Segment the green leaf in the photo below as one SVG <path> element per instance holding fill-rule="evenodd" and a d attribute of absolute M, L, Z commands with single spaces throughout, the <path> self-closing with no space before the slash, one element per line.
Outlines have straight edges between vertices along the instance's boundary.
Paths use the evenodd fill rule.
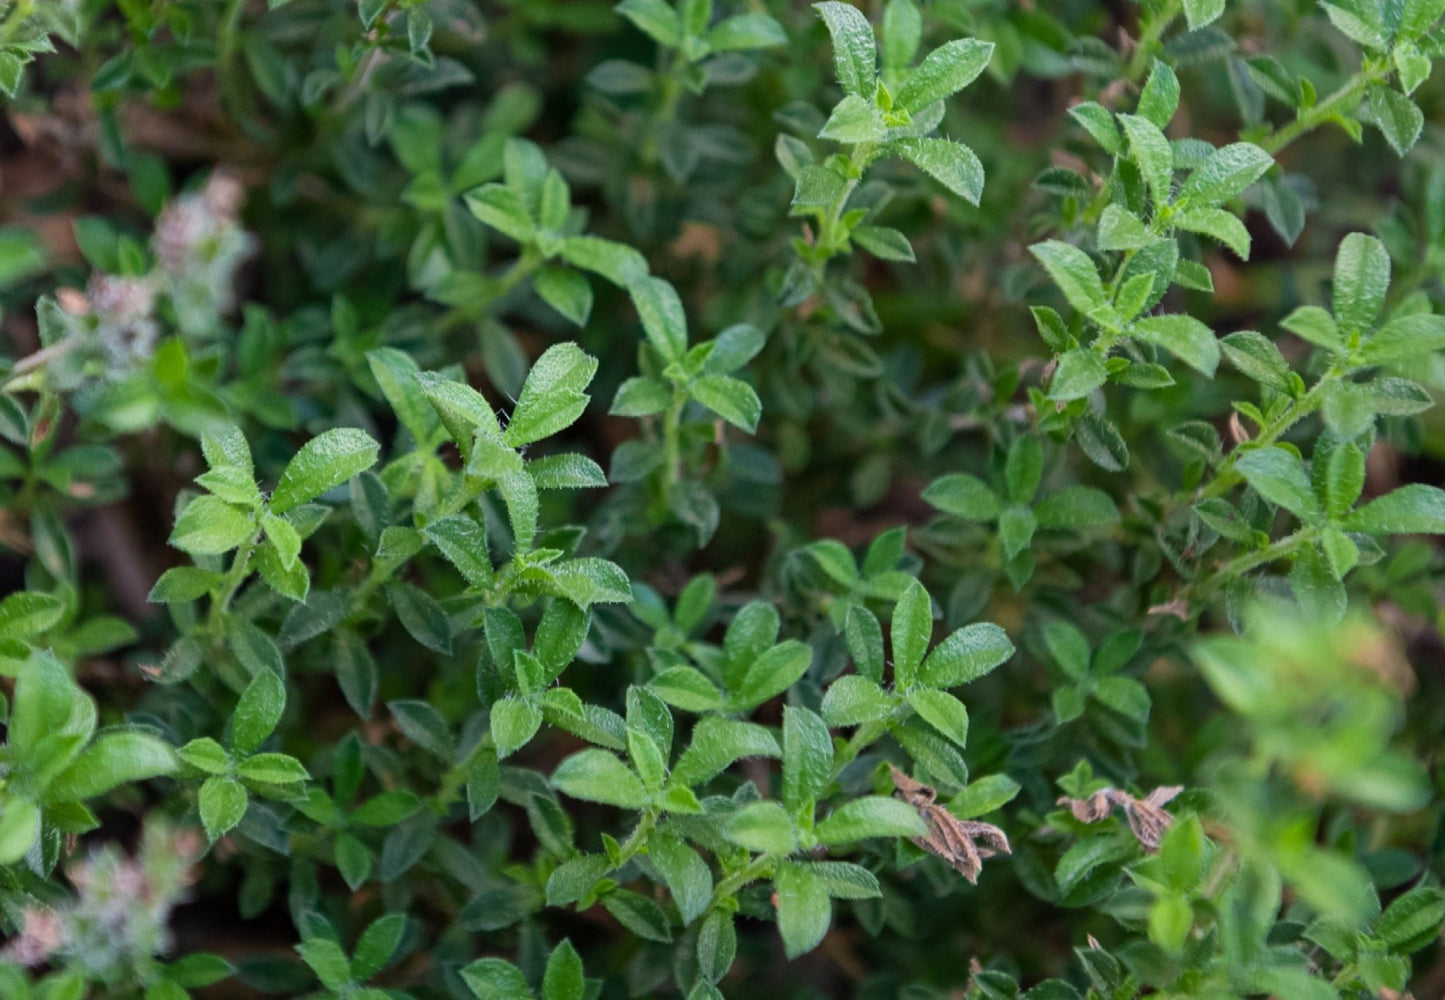
<path fill-rule="evenodd" d="M 553 949 L 546 966 L 543 980 L 542 993 L 544 1000 L 582 1000 L 586 987 L 581 959 L 569 940 L 564 940 Z"/>
<path fill-rule="evenodd" d="M 818 715 L 804 708 L 785 706 L 783 712 L 783 769 L 781 795 L 784 805 L 794 813 L 801 811 L 811 812 L 812 805 L 831 782 L 833 770 L 833 743 L 826 724 Z"/>
<path fill-rule="evenodd" d="M 491 734 L 499 758 L 505 758 L 531 740 L 541 725 L 542 717 L 540 709 L 530 701 L 510 698 L 495 702 L 491 709 Z"/>
<path fill-rule="evenodd" d="M 1064 352 L 1060 357 L 1049 386 L 1049 398 L 1063 402 L 1087 397 L 1107 381 L 1108 371 L 1103 357 L 1096 351 L 1088 347 L 1079 347 Z"/>
<path fill-rule="evenodd" d="M 884 146 L 886 152 L 906 159 L 957 196 L 974 205 L 979 205 L 985 182 L 984 170 L 976 154 L 968 146 L 952 140 L 934 137 L 897 138 Z"/>
<path fill-rule="evenodd" d="M 880 259 L 899 262 L 916 262 L 916 257 L 911 244 L 906 235 L 896 229 L 881 226 L 863 225 L 854 228 L 850 234 L 851 240 L 857 245 Z"/>
<path fill-rule="evenodd" d="M 1013 655 L 1014 647 L 1001 627 L 991 623 L 975 623 L 958 629 L 936 646 L 923 663 L 919 675 L 920 682 L 930 688 L 950 688 L 965 684 L 984 676 Z"/>
<path fill-rule="evenodd" d="M 819 133 L 819 137 L 846 144 L 872 143 L 881 141 L 885 136 L 887 129 L 881 112 L 872 102 L 854 94 L 847 94 L 835 107 Z"/>
<path fill-rule="evenodd" d="M 1223 14 L 1226 4 L 1226 0 L 1184 0 L 1183 4 L 1189 29 L 1195 31 L 1215 21 Z"/>
<path fill-rule="evenodd" d="M 1354 505 L 1362 490 L 1365 480 L 1365 458 L 1363 452 L 1351 442 L 1345 442 L 1332 447 L 1324 455 L 1317 446 L 1311 471 L 1316 493 L 1329 518 L 1337 520 L 1345 516 Z"/>
<path fill-rule="evenodd" d="M 862 13 L 852 4 L 831 0 L 813 5 L 826 24 L 833 43 L 835 69 L 838 81 L 846 92 L 871 100 L 876 89 L 876 44 L 872 27 Z"/>
<path fill-rule="evenodd" d="M 933 626 L 932 599 L 917 579 L 911 579 L 896 605 L 892 619 L 890 639 L 897 682 L 900 687 L 907 688 L 914 682 L 931 640 Z"/>
<path fill-rule="evenodd" d="M 573 343 L 563 342 L 548 348 L 536 361 L 529 372 L 503 439 L 509 447 L 517 448 L 553 435 L 573 424 L 586 407 L 589 398 L 584 390 L 590 383 L 597 369 L 598 362 Z"/>
<path fill-rule="evenodd" d="M 1169 204 L 1173 180 L 1173 152 L 1168 140 L 1156 125 L 1145 118 L 1134 115 L 1120 114 L 1118 119 L 1128 139 L 1131 157 L 1139 169 L 1150 191 L 1153 204 L 1157 211 Z"/>
<path fill-rule="evenodd" d="M 1318 501 L 1302 464 L 1294 453 L 1277 445 L 1251 451 L 1236 461 L 1236 467 L 1253 489 L 1269 502 L 1288 510 L 1304 520 L 1312 520 L 1319 515 Z"/>
<path fill-rule="evenodd" d="M 400 947 L 407 924 L 407 916 L 401 913 L 392 913 L 378 918 L 370 923 L 357 941 L 350 965 L 351 976 L 358 982 L 365 982 L 382 970 Z"/>
<path fill-rule="evenodd" d="M 1421 314 L 1392 320 L 1367 339 L 1362 350 L 1362 358 L 1368 364 L 1389 364 L 1407 361 L 1445 349 L 1445 317 L 1427 314 Z"/>
<path fill-rule="evenodd" d="M 1069 115 L 1091 135 L 1109 155 L 1120 155 L 1124 150 L 1123 141 L 1114 114 L 1096 102 L 1089 101 L 1076 104 L 1068 110 Z"/>
<path fill-rule="evenodd" d="M 850 726 L 886 718 L 893 712 L 893 701 L 876 682 L 860 675 L 850 674 L 838 678 L 827 688 L 821 705 L 822 718 L 831 726 Z"/>
<path fill-rule="evenodd" d="M 1014 504 L 1027 504 L 1031 502 L 1037 491 L 1042 476 L 1042 448 L 1037 436 L 1029 434 L 1019 437 L 1008 450 L 1004 473 L 1008 497 Z"/>
<path fill-rule="evenodd" d="M 1202 207 L 1189 209 L 1178 213 L 1170 218 L 1170 223 L 1177 228 L 1211 237 L 1227 246 L 1242 260 L 1248 261 L 1251 250 L 1251 237 L 1243 222 L 1233 214 L 1223 209 Z"/>
<path fill-rule="evenodd" d="M 681 23 L 677 12 L 663 0 L 622 0 L 614 9 L 659 44 L 669 48 L 676 48 L 682 43 Z"/>
<path fill-rule="evenodd" d="M 1354 41 L 1368 48 L 1384 52 L 1388 46 L 1384 33 L 1381 8 L 1378 4 L 1357 2 L 1353 0 L 1344 0 L 1338 3 L 1321 3 L 1333 25 Z"/>
<path fill-rule="evenodd" d="M 453 515 L 429 524 L 423 529 L 423 533 L 461 574 L 470 586 L 480 588 L 489 587 L 493 578 L 493 567 L 489 556 L 486 535 L 482 527 L 470 518 L 462 515 Z"/>
<path fill-rule="evenodd" d="M 247 792 L 237 780 L 228 777 L 212 776 L 202 784 L 199 794 L 199 813 L 209 840 L 214 842 L 237 825 L 243 817 L 248 805 Z"/>
<path fill-rule="evenodd" d="M 517 967 L 500 958 L 484 958 L 461 968 L 459 975 L 478 1000 L 522 1000 L 533 996 L 525 977 Z"/>
<path fill-rule="evenodd" d="M 1388 948 L 1400 954 L 1410 954 L 1425 947 L 1440 934 L 1441 926 L 1445 921 L 1445 891 L 1433 886 L 1417 886 L 1398 897 L 1387 907 L 1373 928 L 1373 937 Z"/>
<path fill-rule="evenodd" d="M 689 746 L 678 759 L 673 769 L 673 782 L 694 787 L 713 778 L 738 759 L 755 756 L 776 758 L 782 755 L 775 737 L 766 729 L 756 724 L 706 715 L 694 728 Z"/>
<path fill-rule="evenodd" d="M 242 780 L 264 784 L 275 784 L 280 785 L 300 783 L 309 780 L 310 776 L 304 766 L 293 757 L 278 753 L 262 753 L 253 755 L 239 763 L 236 773 Z"/>
<path fill-rule="evenodd" d="M 1177 77 L 1169 65 L 1156 59 L 1148 79 L 1139 97 L 1136 113 L 1150 121 L 1162 130 L 1166 127 L 1176 112 L 1180 94 L 1180 85 Z"/>
<path fill-rule="evenodd" d="M 589 235 L 569 236 L 562 241 L 560 253 L 563 259 L 574 266 L 597 274 L 618 287 L 627 288 L 647 275 L 648 269 L 646 260 L 639 251 L 625 244 Z"/>
<path fill-rule="evenodd" d="M 921 13 L 913 0 L 890 0 L 884 9 L 882 32 L 883 42 L 882 54 L 885 71 L 895 71 L 905 69 L 914 59 L 921 43 L 923 32 L 923 21 Z"/>
<path fill-rule="evenodd" d="M 971 38 L 953 40 L 933 50 L 906 78 L 894 100 L 895 105 L 917 114 L 930 105 L 960 91 L 976 79 L 987 66 L 994 49 L 993 43 Z"/>
<path fill-rule="evenodd" d="M 456 747 L 446 720 L 439 711 L 426 701 L 400 699 L 387 702 L 387 708 L 398 728 L 413 743 L 444 761 L 449 761 L 456 754 Z"/>
<path fill-rule="evenodd" d="M 436 600 L 419 588 L 407 583 L 394 581 L 386 585 L 385 590 L 388 601 L 409 634 L 424 647 L 446 655 L 452 651 L 452 638 L 450 622 L 444 609 Z"/>
<path fill-rule="evenodd" d="M 1402 157 L 1412 149 L 1420 138 L 1424 124 L 1424 114 L 1412 99 L 1386 85 L 1373 87 L 1369 92 L 1368 104 L 1372 118 L 1393 150 Z"/>
<path fill-rule="evenodd" d="M 1149 232 L 1143 222 L 1131 212 L 1117 204 L 1110 204 L 1103 210 L 1098 227 L 1098 249 L 1110 251 L 1137 250 L 1152 243 L 1156 237 Z"/>
<path fill-rule="evenodd" d="M 205 495 L 192 499 L 181 512 L 168 541 L 173 546 L 192 555 L 219 555 L 231 550 L 255 536 L 257 528 L 253 512 L 226 502 L 217 497 Z"/>
<path fill-rule="evenodd" d="M 421 800 L 413 793 L 402 789 L 391 789 L 377 794 L 357 807 L 350 813 L 350 822 L 364 826 L 392 827 L 415 814 L 422 806 Z"/>
<path fill-rule="evenodd" d="M 754 852 L 765 854 L 788 854 L 794 849 L 795 841 L 792 823 L 781 804 L 765 801 L 749 804 L 728 817 L 723 827 L 723 834 L 729 841 Z"/>
<path fill-rule="evenodd" d="M 276 673 L 268 669 L 258 673 L 243 691 L 232 717 L 231 744 L 237 750 L 245 754 L 253 751 L 274 731 L 280 720 L 286 704 L 286 691 L 284 683 Z"/>
<path fill-rule="evenodd" d="M 693 380 L 689 390 L 694 399 L 732 424 L 749 433 L 755 432 L 762 410 L 761 403 L 752 387 L 739 379 L 723 375 L 705 375 Z"/>
<path fill-rule="evenodd" d="M 1344 614 L 1347 604 L 1347 595 L 1325 556 L 1317 547 L 1311 546 L 1297 554 L 1289 578 L 1291 589 L 1306 615 L 1324 622 L 1338 621 Z"/>
<path fill-rule="evenodd" d="M 1334 350 L 1341 350 L 1343 346 L 1343 339 L 1334 318 L 1328 311 L 1316 306 L 1303 306 L 1295 309 L 1281 321 L 1281 327 L 1311 343 Z"/>
<path fill-rule="evenodd" d="M 685 843 L 682 837 L 670 828 L 664 827 L 653 834 L 648 841 L 648 855 L 666 883 L 676 905 L 684 925 L 690 924 L 707 910 L 713 890 L 713 881 L 710 869 L 699 854 Z"/>
<path fill-rule="evenodd" d="M 340 991 L 347 988 L 351 981 L 350 963 L 343 949 L 334 941 L 326 938 L 318 937 L 306 940 L 295 946 L 302 959 L 315 973 L 323 986 L 332 991 Z"/>
<path fill-rule="evenodd" d="M 1364 331 L 1372 325 L 1382 306 L 1390 283 L 1390 259 L 1382 243 L 1376 238 L 1360 233 L 1350 233 L 1341 241 L 1335 260 L 1333 285 L 1334 317 L 1346 331 Z"/>
<path fill-rule="evenodd" d="M 826 934 L 831 921 L 831 906 L 824 882 L 803 866 L 785 863 L 779 865 L 774 877 L 777 900 L 777 921 L 779 933 L 783 940 L 786 956 L 790 959 L 796 958 L 810 951 L 818 945 Z"/>
<path fill-rule="evenodd" d="M 996 519 L 1001 509 L 999 499 L 983 481 L 969 474 L 958 473 L 944 476 L 930 484 L 923 492 L 922 498 L 932 506 L 948 514 L 968 520 L 988 522 Z"/>
<path fill-rule="evenodd" d="M 181 762 L 209 774 L 217 774 L 225 772 L 231 765 L 230 755 L 218 742 L 208 736 L 190 741 L 178 749 L 176 753 Z"/>
<path fill-rule="evenodd" d="M 1445 490 L 1424 484 L 1412 483 L 1401 487 L 1360 507 L 1344 518 L 1343 525 L 1346 529 L 1367 534 L 1445 534 Z"/>
<path fill-rule="evenodd" d="M 787 44 L 788 38 L 782 26 L 772 17 L 761 13 L 745 13 L 724 19 L 712 28 L 706 36 L 707 46 L 711 52 L 744 51 L 773 47 Z"/>
<path fill-rule="evenodd" d="M 120 785 L 172 773 L 177 769 L 177 758 L 170 745 L 150 734 L 134 731 L 105 732 L 71 761 L 68 767 L 53 778 L 45 788 L 44 799 L 47 803 L 72 802 L 100 795 Z"/>
<path fill-rule="evenodd" d="M 569 756 L 558 765 L 551 778 L 551 785 L 571 797 L 631 809 L 641 808 L 648 800 L 648 793 L 635 773 L 613 754 L 597 749 L 588 749 Z"/>
<path fill-rule="evenodd" d="M 1185 314 L 1147 316 L 1135 322 L 1129 332 L 1135 338 L 1162 347 L 1202 374 L 1212 377 L 1217 368 L 1221 351 L 1213 331 L 1200 320 Z"/>
<path fill-rule="evenodd" d="M 1039 528 L 1048 529 L 1079 529 L 1100 527 L 1116 523 L 1120 520 L 1120 515 L 1112 498 L 1102 491 L 1092 487 L 1072 486 L 1060 490 L 1034 504 L 1032 509 Z"/>
<path fill-rule="evenodd" d="M 648 276 L 633 283 L 629 290 L 648 338 L 666 361 L 680 362 L 687 350 L 688 336 L 685 316 L 681 302 L 674 287 L 663 279 Z"/>
<path fill-rule="evenodd" d="M 1256 381 L 1280 391 L 1289 391 L 1291 370 L 1278 348 L 1270 341 L 1255 331 L 1239 331 L 1224 338 L 1220 345 L 1224 354 L 1237 369 Z"/>
<path fill-rule="evenodd" d="M 873 837 L 926 837 L 928 830 L 922 819 L 913 807 L 897 799 L 880 796 L 866 796 L 847 801 L 817 825 L 815 833 L 819 842 L 830 845 L 854 842 Z"/>
<path fill-rule="evenodd" d="M 961 792 L 950 800 L 948 807 L 950 812 L 962 819 L 971 819 L 993 812 L 1014 799 L 1021 790 L 1020 784 L 1012 778 L 1003 774 L 995 774 L 974 780 Z"/>
<path fill-rule="evenodd" d="M 1029 250 L 1040 262 L 1071 305 L 1080 312 L 1087 312 L 1107 302 L 1107 294 L 1094 264 L 1084 252 L 1071 244 L 1055 240 L 1050 240 L 1030 246 Z"/>
<path fill-rule="evenodd" d="M 593 304 L 592 288 L 584 276 L 569 268 L 553 266 L 543 266 L 534 277 L 533 286 L 540 298 L 564 317 L 578 326 L 586 326 Z"/>
<path fill-rule="evenodd" d="M 41 815 L 39 807 L 29 799 L 11 796 L 7 798 L 4 810 L 0 812 L 0 864 L 11 865 L 23 859 L 41 834 Z"/>
<path fill-rule="evenodd" d="M 960 747 L 966 745 L 969 722 L 967 710 L 961 701 L 943 690 L 914 690 L 906 695 L 908 703 L 919 716 L 946 738 Z"/>
<path fill-rule="evenodd" d="M 860 674 L 876 683 L 881 683 L 883 675 L 884 653 L 881 627 L 877 619 L 867 608 L 856 605 L 849 608 L 845 623 L 845 642 Z"/>
<path fill-rule="evenodd" d="M 1179 205 L 1194 208 L 1217 206 L 1237 196 L 1267 172 L 1274 162 L 1269 153 L 1252 143 L 1241 142 L 1228 145 L 1215 151 L 1191 172 L 1181 189 L 1178 198 Z"/>
<path fill-rule="evenodd" d="M 771 648 L 756 659 L 744 676 L 738 694 L 739 707 L 750 707 L 762 703 L 786 690 L 801 677 L 811 664 L 813 652 L 810 646 L 795 640 L 789 640 Z"/>
<path fill-rule="evenodd" d="M 351 428 L 333 428 L 308 441 L 287 465 L 270 500 L 270 510 L 279 514 L 310 501 L 375 464 L 379 454 L 379 445 L 365 432 Z"/>
<path fill-rule="evenodd" d="M 437 414 L 422 392 L 417 380 L 420 369 L 410 355 L 394 348 L 384 347 L 367 352 L 366 358 L 371 372 L 387 401 L 419 446 L 431 441 L 438 425 Z"/>
<path fill-rule="evenodd" d="M 658 905 L 648 898 L 637 893 L 626 890 L 615 890 L 602 899 L 603 907 L 628 930 L 642 939 L 666 943 L 673 939 L 669 920 Z"/>
<path fill-rule="evenodd" d="M 65 615 L 66 605 L 64 601 L 52 595 L 35 591 L 21 591 L 8 595 L 0 604 L 0 636 L 13 639 L 24 639 L 44 633 L 61 622 Z"/>

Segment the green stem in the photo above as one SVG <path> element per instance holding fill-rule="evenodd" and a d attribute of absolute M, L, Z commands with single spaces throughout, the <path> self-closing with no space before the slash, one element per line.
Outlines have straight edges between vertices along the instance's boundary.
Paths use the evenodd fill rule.
<path fill-rule="evenodd" d="M 766 875 L 771 871 L 776 859 L 771 855 L 758 855 L 752 859 L 742 868 L 727 876 L 717 884 L 710 899 L 707 909 L 712 908 L 744 886 Z"/>
<path fill-rule="evenodd" d="M 1130 81 L 1137 82 L 1149 66 L 1150 60 L 1164 33 L 1178 17 L 1182 8 L 1182 0 L 1171 0 L 1161 11 L 1146 24 L 1137 42 L 1135 49 L 1125 70 L 1125 75 Z"/>
<path fill-rule="evenodd" d="M 1351 77 L 1325 100 L 1302 112 L 1292 121 L 1259 140 L 1257 144 L 1272 156 L 1277 154 L 1290 144 L 1334 117 L 1352 111 L 1370 85 L 1389 77 L 1389 69 L 1363 68 Z"/>
<path fill-rule="evenodd" d="M 450 808 L 465 785 L 472 765 L 479 753 L 494 746 L 489 732 L 480 737 L 469 751 L 444 774 L 438 789 L 430 801 L 433 810 L 440 815 L 445 814 Z"/>
<path fill-rule="evenodd" d="M 664 475 L 664 500 L 671 487 L 681 480 L 682 470 L 680 429 L 682 413 L 688 398 L 680 386 L 675 386 L 672 401 L 664 414 L 663 429 Z"/>
<path fill-rule="evenodd" d="M 814 247 L 818 253 L 815 262 L 815 273 L 820 284 L 828 261 L 844 250 L 846 235 L 841 233 L 842 220 L 848 201 L 856 190 L 867 167 L 874 157 L 874 143 L 861 143 L 853 147 L 848 164 L 848 178 L 839 196 L 824 215 Z"/>
<path fill-rule="evenodd" d="M 1331 371 L 1325 375 L 1303 396 L 1292 402 L 1285 410 L 1260 432 L 1253 442 L 1256 447 L 1267 447 L 1273 444 L 1292 427 L 1301 420 L 1317 411 L 1323 404 L 1323 391 L 1327 385 L 1336 380 L 1339 376 Z M 1228 455 L 1214 478 L 1198 495 L 1200 500 L 1220 497 L 1227 493 L 1243 479 L 1236 468 L 1240 450 L 1236 449 Z"/>
<path fill-rule="evenodd" d="M 619 846 L 619 858 L 613 870 L 623 866 L 641 851 L 650 835 L 656 827 L 660 814 L 650 809 L 643 813 L 632 833 Z"/>
<path fill-rule="evenodd" d="M 220 635 L 222 618 L 228 609 L 234 597 L 249 575 L 251 557 L 256 546 L 256 537 L 254 534 L 238 548 L 222 585 L 221 596 L 212 601 L 208 618 L 208 630 L 214 635 Z"/>

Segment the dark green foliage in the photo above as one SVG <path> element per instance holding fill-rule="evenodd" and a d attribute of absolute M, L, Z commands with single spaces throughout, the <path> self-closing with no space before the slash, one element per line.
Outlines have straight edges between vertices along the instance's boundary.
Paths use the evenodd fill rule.
<path fill-rule="evenodd" d="M 1440 758 L 1445 436 L 1432 403 L 1445 388 L 1445 165 L 1438 136 L 1445 0 L 1064 2 L 691 0 L 0 0 L 5 178 L 0 200 L 0 553 L 0 997 L 38 1000 L 256 995 L 390 999 L 837 996 L 1015 1000 L 1429 997 L 1445 970 L 1445 777 Z"/>

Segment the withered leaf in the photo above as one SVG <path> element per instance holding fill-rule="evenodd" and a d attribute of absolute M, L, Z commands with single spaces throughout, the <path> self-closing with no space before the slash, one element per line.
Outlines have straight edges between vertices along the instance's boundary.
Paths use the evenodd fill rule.
<path fill-rule="evenodd" d="M 1183 791 L 1183 786 L 1159 786 L 1141 800 L 1120 790 L 1111 788 L 1102 789 L 1083 799 L 1062 797 L 1057 800 L 1058 805 L 1067 806 L 1075 818 L 1085 823 L 1095 823 L 1105 818 L 1116 806 L 1122 809 L 1131 831 L 1140 844 L 1148 851 L 1157 851 L 1164 834 L 1173 822 L 1175 818 L 1162 807 Z"/>
<path fill-rule="evenodd" d="M 891 776 L 900 798 L 916 809 L 930 831 L 926 836 L 910 838 L 914 844 L 946 861 L 970 882 L 976 884 L 983 859 L 1001 854 L 1011 854 L 1011 848 L 1004 832 L 996 826 L 985 823 L 960 819 L 936 802 L 937 790 L 914 779 L 890 764 Z"/>

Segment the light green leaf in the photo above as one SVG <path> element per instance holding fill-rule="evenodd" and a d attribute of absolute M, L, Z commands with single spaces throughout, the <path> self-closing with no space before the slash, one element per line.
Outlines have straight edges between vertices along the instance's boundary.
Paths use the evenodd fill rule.
<path fill-rule="evenodd" d="M 1319 516 L 1318 501 L 1302 464 L 1295 454 L 1277 445 L 1248 452 L 1236 462 L 1236 467 L 1253 489 L 1265 499 L 1292 512 L 1302 519 L 1309 520 Z"/>
<path fill-rule="evenodd" d="M 826 934 L 831 921 L 831 906 L 824 883 L 803 866 L 784 863 L 779 865 L 774 878 L 777 900 L 777 920 L 779 933 L 783 940 L 786 956 L 792 959 L 807 953 L 818 945 Z"/>
<path fill-rule="evenodd" d="M 864 15 L 852 4 L 830 0 L 813 6 L 825 22 L 833 43 L 835 69 L 838 81 L 846 92 L 871 100 L 876 89 L 876 44 L 872 27 Z"/>
<path fill-rule="evenodd" d="M 1349 514 L 1342 523 L 1346 529 L 1371 534 L 1445 534 L 1445 490 L 1418 482 L 1402 486 L 1362 506 Z"/>
<path fill-rule="evenodd" d="M 1213 331 L 1200 320 L 1185 314 L 1146 316 L 1135 322 L 1129 332 L 1137 339 L 1162 347 L 1202 374 L 1212 377 L 1217 369 L 1221 351 Z"/>
<path fill-rule="evenodd" d="M 792 823 L 781 804 L 765 801 L 752 803 L 732 814 L 724 824 L 723 833 L 728 840 L 752 851 L 765 854 L 786 854 L 792 851 L 795 845 Z"/>
<path fill-rule="evenodd" d="M 1266 151 L 1251 143 L 1240 142 L 1228 145 L 1215 151 L 1199 166 L 1192 171 L 1180 191 L 1178 199 L 1179 203 L 1192 209 L 1217 206 L 1240 194 L 1273 166 L 1273 159 Z"/>
<path fill-rule="evenodd" d="M 587 749 L 579 752 L 563 760 L 552 774 L 551 785 L 571 797 L 631 809 L 641 808 L 648 800 L 647 792 L 638 776 L 619 759 L 612 754 L 600 749 Z"/>
<path fill-rule="evenodd" d="M 1051 240 L 1029 246 L 1030 252 L 1038 259 L 1070 304 L 1077 310 L 1085 313 L 1107 302 L 1107 294 L 1093 262 L 1082 250 L 1070 244 L 1055 240 Z"/>
<path fill-rule="evenodd" d="M 1360 233 L 1350 233 L 1342 240 L 1335 259 L 1333 289 L 1335 319 L 1347 331 L 1365 331 L 1373 324 L 1381 309 L 1390 283 L 1391 264 L 1388 254 L 1379 239 Z"/>
<path fill-rule="evenodd" d="M 367 433 L 353 428 L 333 428 L 308 441 L 287 465 L 270 500 L 270 510 L 275 513 L 283 513 L 315 498 L 376 463 L 381 448 Z"/>
<path fill-rule="evenodd" d="M 922 819 L 913 807 L 895 798 L 879 796 L 867 796 L 847 801 L 817 825 L 815 832 L 820 843 L 832 845 L 852 842 L 873 837 L 905 837 L 926 836 L 928 831 Z"/>
<path fill-rule="evenodd" d="M 895 104 L 915 114 L 937 101 L 945 99 L 966 87 L 980 75 L 989 63 L 994 47 L 993 43 L 971 38 L 953 40 L 933 50 L 906 78 L 895 98 Z"/>
<path fill-rule="evenodd" d="M 915 137 L 892 140 L 884 148 L 886 152 L 906 159 L 957 196 L 974 205 L 980 204 L 985 181 L 984 170 L 976 154 L 967 145 L 944 138 Z"/>
<path fill-rule="evenodd" d="M 1001 627 L 991 623 L 975 623 L 956 630 L 935 647 L 923 663 L 919 675 L 920 682 L 931 688 L 950 688 L 965 684 L 984 676 L 1013 655 L 1014 647 Z"/>
<path fill-rule="evenodd" d="M 203 495 L 193 499 L 180 513 L 169 539 L 169 544 L 192 555 L 219 555 L 231 550 L 253 537 L 257 529 L 254 513 L 213 496 Z"/>

